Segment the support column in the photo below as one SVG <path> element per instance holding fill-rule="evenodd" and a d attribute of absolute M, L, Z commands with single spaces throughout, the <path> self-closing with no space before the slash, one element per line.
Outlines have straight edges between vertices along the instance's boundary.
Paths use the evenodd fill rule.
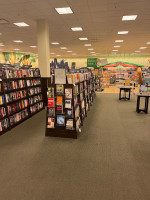
<path fill-rule="evenodd" d="M 37 35 L 38 51 L 38 58 L 39 68 L 41 73 L 41 77 L 50 77 L 50 54 L 49 33 L 49 24 L 48 20 L 44 19 L 39 19 L 41 20 L 37 20 Z"/>

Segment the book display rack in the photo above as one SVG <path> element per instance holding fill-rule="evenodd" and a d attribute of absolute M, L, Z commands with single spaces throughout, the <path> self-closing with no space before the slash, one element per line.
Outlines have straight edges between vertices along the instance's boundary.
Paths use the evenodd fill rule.
<path fill-rule="evenodd" d="M 35 68 L 29 69 L 16 68 L 8 67 L 4 67 L 0 68 L 0 135 L 1 135 L 7 131 L 21 123 L 43 109 L 43 101 L 41 87 L 40 77 L 40 73 L 39 69 Z"/>
<path fill-rule="evenodd" d="M 95 79 L 90 72 L 86 72 L 88 73 L 80 73 L 68 74 L 66 80 L 66 84 L 55 84 L 53 79 L 52 83 L 50 78 L 48 81 L 47 94 L 48 107 L 47 105 L 46 126 L 46 136 L 60 137 L 73 138 L 77 138 L 84 120 L 87 115 L 87 113 L 90 109 L 91 104 L 92 105 L 95 95 Z"/>

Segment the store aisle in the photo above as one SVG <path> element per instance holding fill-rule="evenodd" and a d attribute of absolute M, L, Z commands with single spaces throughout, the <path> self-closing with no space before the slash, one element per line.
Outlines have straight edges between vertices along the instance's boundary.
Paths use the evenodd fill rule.
<path fill-rule="evenodd" d="M 148 115 L 142 114 L 138 115 L 135 111 L 136 98 L 132 96 L 130 101 L 118 101 L 118 94 L 98 94 L 84 123 L 80 137 L 76 140 L 72 139 L 54 138 L 44 137 L 45 127 L 45 111 L 43 111 L 14 129 L 10 132 L 0 137 L 0 199 L 9 200 L 50 200 L 101 200 L 148 200 L 150 197 L 149 185 L 150 181 L 150 113 Z"/>

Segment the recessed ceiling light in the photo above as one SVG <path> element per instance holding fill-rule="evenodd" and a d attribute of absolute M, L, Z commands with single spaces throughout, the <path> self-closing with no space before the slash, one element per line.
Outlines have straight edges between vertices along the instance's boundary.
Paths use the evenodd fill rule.
<path fill-rule="evenodd" d="M 93 48 L 87 50 L 90 50 L 88 51 L 95 50 Z"/>
<path fill-rule="evenodd" d="M 49 54 L 56 54 L 52 52 L 52 53 Z"/>
<path fill-rule="evenodd" d="M 72 29 L 71 27 L 72 31 L 82 31 L 83 30 L 82 27 L 72 27 Z"/>
<path fill-rule="evenodd" d="M 66 51 L 71 53 L 73 51 Z"/>
<path fill-rule="evenodd" d="M 122 22 L 123 21 L 136 20 L 137 16 L 138 15 L 126 15 L 128 16 L 123 16 L 122 18 Z"/>
<path fill-rule="evenodd" d="M 123 40 L 115 40 L 115 42 L 123 42 Z"/>
<path fill-rule="evenodd" d="M 150 42 L 147 42 L 147 44 L 150 44 Z"/>
<path fill-rule="evenodd" d="M 36 48 L 38 46 L 29 46 L 32 48 Z"/>
<path fill-rule="evenodd" d="M 56 11 L 60 14 L 72 14 L 73 12 L 71 8 L 69 7 L 65 7 L 61 8 L 55 8 Z"/>
<path fill-rule="evenodd" d="M 138 53 L 142 51 L 134 51 Z"/>
<path fill-rule="evenodd" d="M 24 22 L 18 22 L 16 23 L 12 23 L 15 25 L 21 27 L 25 27 L 30 26 Z"/>
<path fill-rule="evenodd" d="M 13 49 L 17 51 L 19 50 L 21 50 L 17 48 Z"/>
<path fill-rule="evenodd" d="M 60 49 L 68 49 L 65 47 L 60 47 Z"/>
<path fill-rule="evenodd" d="M 146 49 L 148 47 L 141 47 L 138 49 Z"/>
<path fill-rule="evenodd" d="M 62 55 L 56 55 L 58 57 Z"/>
<path fill-rule="evenodd" d="M 128 34 L 129 31 L 119 31 L 118 34 Z"/>
<path fill-rule="evenodd" d="M 88 38 L 79 38 L 79 40 L 88 40 Z"/>
<path fill-rule="evenodd" d="M 60 44 L 57 42 L 51 42 L 51 44 L 56 45 Z"/>
<path fill-rule="evenodd" d="M 6 46 L 2 43 L 0 43 L 0 46 Z"/>
<path fill-rule="evenodd" d="M 114 51 L 119 51 L 117 50 L 111 50 Z"/>
<path fill-rule="evenodd" d="M 121 46 L 114 46 L 114 48 L 119 48 Z"/>
<path fill-rule="evenodd" d="M 0 33 L 1 36 L 3 34 L 1 33 Z"/>
<path fill-rule="evenodd" d="M 84 46 L 91 46 L 91 44 L 84 44 Z"/>
<path fill-rule="evenodd" d="M 13 40 L 13 42 L 20 43 L 24 42 L 23 41 L 19 40 Z"/>

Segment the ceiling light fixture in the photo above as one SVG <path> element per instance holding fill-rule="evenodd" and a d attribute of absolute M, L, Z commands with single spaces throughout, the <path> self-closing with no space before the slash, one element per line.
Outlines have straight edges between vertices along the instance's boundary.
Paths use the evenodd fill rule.
<path fill-rule="evenodd" d="M 24 22 L 18 22 L 16 23 L 12 23 L 15 25 L 21 27 L 28 27 L 29 25 Z"/>
<path fill-rule="evenodd" d="M 125 40 L 115 40 L 115 42 L 123 42 Z"/>
<path fill-rule="evenodd" d="M 95 54 L 97 52 L 89 52 Z"/>
<path fill-rule="evenodd" d="M 142 52 L 140 51 L 134 51 L 137 53 Z"/>
<path fill-rule="evenodd" d="M 38 46 L 29 46 L 32 48 L 36 48 Z"/>
<path fill-rule="evenodd" d="M 87 38 L 79 38 L 79 40 L 83 40 L 84 41 L 89 39 Z"/>
<path fill-rule="evenodd" d="M 72 27 L 72 29 L 71 27 L 72 31 L 83 31 L 82 27 Z"/>
<path fill-rule="evenodd" d="M 117 50 L 111 50 L 115 52 L 115 51 L 119 51 Z"/>
<path fill-rule="evenodd" d="M 114 48 L 119 48 L 121 46 L 114 46 Z"/>
<path fill-rule="evenodd" d="M 56 55 L 58 57 L 62 55 Z"/>
<path fill-rule="evenodd" d="M 126 15 L 128 16 L 123 16 L 122 18 L 122 22 L 123 21 L 136 20 L 137 16 L 138 15 Z"/>
<path fill-rule="evenodd" d="M 6 46 L 2 43 L 0 43 L 0 46 Z"/>
<path fill-rule="evenodd" d="M 70 53 L 73 51 L 66 51 Z"/>
<path fill-rule="evenodd" d="M 19 40 L 13 40 L 13 42 L 20 43 L 24 42 L 23 41 Z"/>
<path fill-rule="evenodd" d="M 91 44 L 84 44 L 84 46 L 91 46 Z"/>
<path fill-rule="evenodd" d="M 60 14 L 72 14 L 73 12 L 71 8 L 69 7 L 65 7 L 61 8 L 55 8 L 56 11 Z"/>
<path fill-rule="evenodd" d="M 13 50 L 17 51 L 21 49 L 16 48 Z"/>
<path fill-rule="evenodd" d="M 60 49 L 68 49 L 65 47 L 60 47 Z"/>
<path fill-rule="evenodd" d="M 147 42 L 147 43 L 149 46 L 150 42 Z"/>
<path fill-rule="evenodd" d="M 95 50 L 93 48 L 87 50 L 90 50 L 88 51 Z"/>
<path fill-rule="evenodd" d="M 58 45 L 60 43 L 56 42 L 51 42 L 52 45 Z"/>
<path fill-rule="evenodd" d="M 141 47 L 138 49 L 146 49 L 148 47 Z"/>
<path fill-rule="evenodd" d="M 52 53 L 49 54 L 56 54 L 52 52 Z"/>
<path fill-rule="evenodd" d="M 128 34 L 129 31 L 118 31 L 118 34 Z"/>

